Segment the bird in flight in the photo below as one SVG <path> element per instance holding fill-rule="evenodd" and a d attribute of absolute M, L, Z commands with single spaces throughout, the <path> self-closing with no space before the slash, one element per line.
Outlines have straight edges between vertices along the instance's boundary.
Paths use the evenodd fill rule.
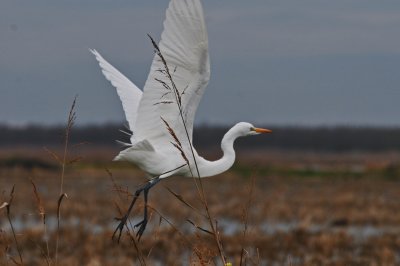
<path fill-rule="evenodd" d="M 146 227 L 147 221 L 147 200 L 149 190 L 162 179 L 172 175 L 201 178 L 217 175 L 229 169 L 235 161 L 234 141 L 239 137 L 272 132 L 267 129 L 258 128 L 247 122 L 240 122 L 233 126 L 224 136 L 221 143 L 223 155 L 219 160 L 209 161 L 198 155 L 192 144 L 192 136 L 195 113 L 210 78 L 210 65 L 208 47 L 208 37 L 202 8 L 200 0 L 171 0 L 167 10 L 161 39 L 158 46 L 149 35 L 155 49 L 155 56 L 153 60 L 148 78 L 142 91 L 127 78 L 109 63 L 95 50 L 91 50 L 98 62 L 104 75 L 116 89 L 121 100 L 131 133 L 130 144 L 116 156 L 114 160 L 125 160 L 135 164 L 148 174 L 150 180 L 137 190 L 127 212 L 122 218 L 117 218 L 120 222 L 113 234 L 113 239 L 119 231 L 118 242 L 135 201 L 143 191 L 145 203 L 143 220 L 134 227 L 139 227 L 137 235 L 140 239 Z"/>

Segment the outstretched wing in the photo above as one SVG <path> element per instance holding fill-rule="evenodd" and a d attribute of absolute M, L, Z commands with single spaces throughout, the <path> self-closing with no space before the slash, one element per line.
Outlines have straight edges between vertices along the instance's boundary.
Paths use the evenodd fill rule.
<path fill-rule="evenodd" d="M 135 125 L 138 111 L 139 103 L 142 97 L 142 91 L 127 78 L 109 63 L 95 50 L 90 50 L 95 56 L 101 68 L 104 75 L 111 83 L 116 89 L 122 103 L 126 118 L 128 122 L 130 130 L 134 132 Z M 135 142 L 132 134 L 131 142 L 134 143 Z"/>
<path fill-rule="evenodd" d="M 167 64 L 181 99 L 183 115 L 188 131 L 191 140 L 194 118 L 198 105 L 209 80 L 210 70 L 207 33 L 201 4 L 200 0 L 172 0 L 166 12 L 166 18 L 164 22 L 164 28 L 159 45 L 160 50 Z M 136 128 L 135 132 L 138 140 L 148 139 L 156 149 L 170 148 L 169 143 L 172 139 L 164 123 L 163 119 L 170 125 L 180 141 L 186 142 L 187 138 L 180 115 L 170 80 L 166 77 L 163 64 L 159 56 L 155 55 L 148 78 L 145 85 L 142 99 L 139 105 Z"/>

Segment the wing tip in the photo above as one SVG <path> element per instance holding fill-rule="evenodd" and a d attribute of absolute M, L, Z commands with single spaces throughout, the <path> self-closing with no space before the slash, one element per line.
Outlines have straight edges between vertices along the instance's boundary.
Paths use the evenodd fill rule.
<path fill-rule="evenodd" d="M 95 57 L 96 59 L 99 63 L 100 64 L 102 60 L 104 60 L 100 54 L 96 49 L 89 48 L 90 53 L 92 53 Z"/>
<path fill-rule="evenodd" d="M 92 53 L 92 54 L 97 55 L 98 53 L 96 49 L 89 48 L 88 50 Z"/>

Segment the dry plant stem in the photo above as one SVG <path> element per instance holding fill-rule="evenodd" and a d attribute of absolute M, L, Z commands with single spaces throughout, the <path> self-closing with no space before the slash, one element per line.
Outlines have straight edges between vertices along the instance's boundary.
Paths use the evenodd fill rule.
<path fill-rule="evenodd" d="M 77 97 L 78 96 L 75 96 L 69 113 L 67 124 L 65 131 L 64 146 L 63 158 L 62 163 L 61 182 L 60 187 L 60 197 L 63 193 L 63 186 L 64 180 L 65 168 L 67 161 L 67 156 L 69 140 L 70 133 L 76 118 L 75 108 Z"/>
<path fill-rule="evenodd" d="M 164 66 L 167 77 L 171 83 L 179 112 L 185 131 L 185 133 L 189 143 L 192 155 L 195 165 L 198 176 L 200 179 L 200 174 L 198 169 L 197 162 L 195 157 L 192 143 L 191 143 L 189 134 L 184 120 L 181 102 L 181 97 L 177 88 L 174 82 L 168 66 L 165 59 L 162 54 L 161 51 L 156 43 L 153 38 L 149 35 L 148 36 L 151 41 L 156 53 L 160 58 L 161 59 Z M 191 173 L 192 172 L 191 168 L 189 165 L 189 169 Z M 194 177 L 193 172 L 192 174 Z"/>
<path fill-rule="evenodd" d="M 193 225 L 195 228 L 205 233 L 207 233 L 211 235 L 213 235 L 213 233 L 199 226 L 191 220 L 189 219 L 186 220 L 186 221 Z"/>
<path fill-rule="evenodd" d="M 47 230 L 47 226 L 45 218 L 43 220 L 43 227 L 45 240 L 46 246 L 46 253 L 47 251 L 46 257 L 47 255 L 46 261 L 50 261 L 51 260 L 50 257 L 49 246 L 49 242 Z"/>
<path fill-rule="evenodd" d="M 150 206 L 148 207 L 150 208 L 159 215 L 161 219 L 165 220 L 182 238 L 189 246 L 191 246 L 195 253 L 198 258 L 201 259 L 201 253 L 197 248 L 193 246 L 192 241 L 189 240 L 176 226 L 163 215 L 156 209 Z"/>
<path fill-rule="evenodd" d="M 162 218 L 160 215 L 159 220 L 158 226 L 155 233 L 154 240 L 155 244 L 150 248 L 148 254 L 147 253 L 147 258 L 150 258 L 150 256 L 153 250 L 156 245 L 156 244 L 158 241 L 159 237 L 159 233 L 162 222 Z"/>
<path fill-rule="evenodd" d="M 10 197 L 9 202 L 5 204 L 7 217 L 9 223 L 12 231 L 13 236 L 16 246 L 17 251 L 20 259 L 20 264 L 23 265 L 24 265 L 22 257 L 22 255 L 17 239 L 13 224 L 12 223 L 11 215 L 10 211 L 11 205 L 13 198 L 15 186 L 14 184 L 10 193 Z"/>
<path fill-rule="evenodd" d="M 44 258 L 46 262 L 47 266 L 50 266 L 51 264 L 51 260 L 48 253 L 47 255 L 44 250 L 41 249 L 42 255 Z M 48 242 L 46 239 L 46 245 L 47 243 L 46 249 L 47 247 L 47 253 L 48 251 Z"/>
<path fill-rule="evenodd" d="M 138 259 L 140 263 L 141 266 L 147 266 L 146 261 L 142 251 L 139 245 L 139 241 L 137 241 L 135 236 L 133 232 L 134 232 L 134 225 L 132 225 L 131 221 L 128 219 L 126 226 L 129 237 L 131 240 L 138 255 Z M 130 225 L 131 228 L 129 228 Z M 128 225 L 129 222 L 129 226 Z"/>
<path fill-rule="evenodd" d="M 42 200 L 37 189 L 36 185 L 32 179 L 30 179 L 32 185 L 35 198 L 37 202 L 37 205 L 39 214 L 41 217 L 43 225 L 43 229 L 46 246 L 46 253 L 44 252 L 42 252 L 45 258 L 48 265 L 49 265 L 50 258 L 49 245 L 47 230 L 46 219 L 46 215 Z"/>
<path fill-rule="evenodd" d="M 64 140 L 64 150 L 62 164 L 61 162 L 62 167 L 61 176 L 60 191 L 60 195 L 58 200 L 57 213 L 57 224 L 56 241 L 55 264 L 56 265 L 58 265 L 58 259 L 59 237 L 60 226 L 61 212 L 61 205 L 63 198 L 67 196 L 64 192 L 63 189 L 65 171 L 65 167 L 67 163 L 67 156 L 68 148 L 70 133 L 76 118 L 75 108 L 77 97 L 76 95 L 75 97 L 69 112 L 67 124 L 65 131 Z"/>
<path fill-rule="evenodd" d="M 203 217 L 203 218 L 207 218 L 206 216 L 193 206 L 189 203 L 180 195 L 175 192 L 170 188 L 169 187 L 164 185 L 165 188 L 175 197 L 181 202 L 194 211 L 199 215 Z M 190 220 L 189 222 L 191 222 Z"/>
<path fill-rule="evenodd" d="M 243 230 L 243 234 L 242 243 L 245 243 L 246 235 L 248 227 L 248 221 L 249 211 L 251 204 L 254 186 L 255 184 L 255 178 L 253 175 L 252 179 L 251 184 L 249 188 L 249 192 L 248 193 L 249 195 L 247 203 L 244 207 L 243 212 L 243 223 L 244 227 Z M 243 246 L 242 247 L 240 261 L 240 266 L 243 265 L 243 259 L 246 260 L 245 256 L 244 258 L 245 252 L 245 250 Z"/>
<path fill-rule="evenodd" d="M 181 96 L 179 92 L 173 79 L 166 61 L 154 39 L 149 35 L 148 36 L 151 41 L 156 53 L 160 58 L 164 66 L 166 75 L 171 83 L 174 93 L 175 98 L 179 111 L 180 117 L 182 121 L 185 132 L 191 151 L 192 156 L 195 166 L 200 186 L 200 191 L 196 182 L 196 186 L 199 193 L 200 198 L 205 208 L 208 220 L 211 228 L 214 235 L 222 263 L 226 266 L 226 261 L 225 257 L 220 240 L 219 241 L 218 233 L 214 224 L 213 219 L 210 213 L 204 191 L 197 163 L 195 156 L 194 151 L 183 115 L 181 100 Z M 190 172 L 194 178 L 190 165 L 188 165 Z M 164 83 L 161 81 L 162 85 Z"/>
<path fill-rule="evenodd" d="M 37 243 L 31 239 L 28 240 L 32 242 L 32 244 L 36 245 L 39 250 L 40 250 L 41 254 L 45 260 L 47 265 L 48 266 L 50 266 L 51 265 L 50 260 L 47 256 L 45 250 L 43 250 L 43 248 Z"/>
<path fill-rule="evenodd" d="M 136 242 L 135 236 L 130 233 L 134 230 L 128 230 L 131 240 L 134 245 L 136 251 L 138 255 L 138 259 L 140 263 L 141 266 L 145 266 L 147 265 L 143 254 L 140 248 L 139 247 L 137 240 Z"/>

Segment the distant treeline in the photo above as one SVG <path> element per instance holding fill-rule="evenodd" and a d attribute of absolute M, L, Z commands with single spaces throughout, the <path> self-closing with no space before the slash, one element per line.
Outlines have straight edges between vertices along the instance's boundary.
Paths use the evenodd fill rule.
<path fill-rule="evenodd" d="M 235 146 L 240 149 L 269 149 L 292 150 L 327 151 L 337 152 L 338 151 L 377 151 L 400 150 L 400 128 L 349 127 L 273 127 L 269 126 L 274 132 L 265 136 L 258 136 L 239 139 Z M 26 145 L 33 146 L 50 146 L 61 145 L 63 139 L 64 131 L 64 127 L 54 127 L 32 126 L 18 128 L 0 125 L 0 147 L 22 146 Z M 93 145 L 100 145 L 107 146 L 116 145 L 115 140 L 128 141 L 130 138 L 120 131 L 125 126 L 113 124 L 98 126 L 83 126 L 73 128 L 70 139 L 72 143 L 78 143 L 87 142 Z M 194 143 L 197 148 L 218 148 L 221 140 L 228 128 L 224 127 L 206 126 L 198 126 L 194 131 Z"/>

